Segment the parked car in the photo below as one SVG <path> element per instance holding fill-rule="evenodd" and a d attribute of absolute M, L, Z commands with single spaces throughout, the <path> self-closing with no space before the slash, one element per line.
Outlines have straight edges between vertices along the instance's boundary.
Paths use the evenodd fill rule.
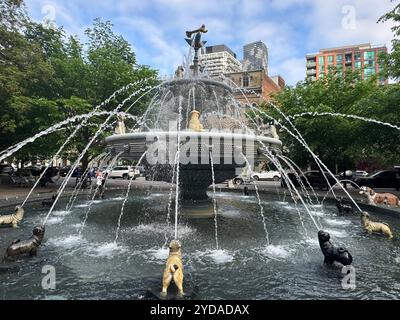
<path fill-rule="evenodd" d="M 393 188 L 399 191 L 400 187 L 400 171 L 396 170 L 379 170 L 381 171 L 376 171 L 364 177 L 360 177 L 353 180 L 360 186 L 364 186 L 372 188 Z"/>
<path fill-rule="evenodd" d="M 351 180 L 360 177 L 364 177 L 368 175 L 368 172 L 362 170 L 350 171 L 352 170 L 345 172 L 343 172 L 339 173 L 339 178 L 342 179 L 347 179 Z M 350 173 L 352 174 L 349 174 Z"/>
<path fill-rule="evenodd" d="M 318 189 L 324 190 L 324 189 L 328 190 L 329 186 L 326 180 L 327 179 L 328 181 L 331 186 L 335 184 L 336 182 L 335 178 L 333 177 L 327 172 L 322 173 L 321 171 L 315 170 L 310 170 L 312 171 L 308 171 L 304 172 L 304 176 L 300 175 L 301 180 L 305 186 L 308 186 L 306 179 L 307 179 L 309 183 L 313 188 Z M 295 174 L 289 172 L 288 177 L 296 188 L 297 187 L 299 186 L 299 182 L 296 178 Z M 287 188 L 287 184 L 284 178 L 281 181 L 281 185 L 282 187 Z M 326 178 L 326 179 L 325 179 L 324 175 L 325 174 Z"/>
<path fill-rule="evenodd" d="M 110 170 L 107 170 L 103 173 L 108 174 L 108 177 L 113 179 L 117 178 L 130 179 L 135 179 L 140 176 L 140 171 L 131 166 L 117 166 Z"/>
<path fill-rule="evenodd" d="M 263 171 L 260 173 L 253 173 L 251 176 L 251 178 L 257 181 L 267 181 L 269 180 L 278 181 L 281 179 L 281 175 L 279 171 Z"/>
<path fill-rule="evenodd" d="M 59 175 L 62 177 L 66 177 L 70 171 L 72 167 L 70 166 L 63 166 L 59 171 Z M 77 167 L 74 171 L 72 175 L 70 176 L 75 177 L 80 177 L 82 175 L 82 171 L 81 167 Z"/>
<path fill-rule="evenodd" d="M 368 175 L 368 172 L 360 170 L 356 170 L 354 173 L 354 178 L 360 177 L 364 177 Z"/>

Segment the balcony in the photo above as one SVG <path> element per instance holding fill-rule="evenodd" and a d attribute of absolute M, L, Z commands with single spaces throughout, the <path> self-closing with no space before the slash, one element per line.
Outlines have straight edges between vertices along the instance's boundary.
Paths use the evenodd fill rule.
<path fill-rule="evenodd" d="M 316 69 L 310 69 L 306 71 L 306 74 L 309 75 L 316 75 Z"/>
<path fill-rule="evenodd" d="M 306 66 L 308 67 L 306 68 L 312 67 L 316 67 L 316 62 L 307 62 Z"/>

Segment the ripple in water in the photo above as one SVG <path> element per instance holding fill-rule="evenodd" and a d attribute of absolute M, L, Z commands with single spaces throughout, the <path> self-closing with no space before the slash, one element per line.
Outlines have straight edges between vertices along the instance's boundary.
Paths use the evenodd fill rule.
<path fill-rule="evenodd" d="M 126 247 L 118 245 L 118 244 L 114 242 L 111 242 L 107 243 L 101 244 L 96 247 L 92 247 L 92 249 L 88 254 L 88 255 L 96 257 L 102 257 L 111 258 L 114 256 L 122 254 L 128 251 Z"/>
<path fill-rule="evenodd" d="M 150 235 L 159 234 L 163 234 L 163 236 L 167 230 L 170 236 L 174 235 L 174 228 L 171 224 L 168 230 L 166 224 L 158 223 L 151 223 L 149 224 L 140 224 L 133 228 L 129 228 L 122 230 L 123 233 L 127 233 L 144 234 Z M 178 228 L 179 232 L 179 236 L 183 238 L 189 235 L 192 235 L 196 230 L 187 225 L 179 225 Z"/>
<path fill-rule="evenodd" d="M 53 211 L 53 215 L 58 216 L 65 216 L 70 214 L 72 212 L 65 210 L 62 210 L 58 211 Z"/>
<path fill-rule="evenodd" d="M 61 223 L 64 219 L 63 217 L 52 217 L 47 220 L 47 225 L 53 225 Z"/>
<path fill-rule="evenodd" d="M 87 241 L 80 236 L 76 235 L 70 235 L 70 236 L 59 238 L 50 239 L 49 242 L 55 246 L 70 249 L 81 245 L 87 243 Z"/>
<path fill-rule="evenodd" d="M 169 249 L 167 248 L 153 248 L 145 251 L 147 257 L 150 257 L 157 260 L 163 260 L 163 261 L 167 259 L 169 254 Z"/>
<path fill-rule="evenodd" d="M 207 252 L 206 255 L 207 256 L 211 258 L 216 264 L 224 264 L 232 262 L 234 259 L 234 255 L 232 254 L 228 251 L 219 249 L 220 250 L 212 250 Z"/>
<path fill-rule="evenodd" d="M 89 203 L 86 203 L 84 204 L 77 205 L 74 207 L 79 208 L 85 208 L 89 206 Z"/>
<path fill-rule="evenodd" d="M 309 245 L 311 246 L 318 247 L 319 247 L 319 242 L 317 238 L 309 238 L 304 241 L 304 242 Z"/>
<path fill-rule="evenodd" d="M 223 208 L 218 210 L 218 215 L 229 218 L 233 218 L 240 217 L 242 213 L 241 212 L 240 210 L 232 209 L 225 209 Z"/>
<path fill-rule="evenodd" d="M 286 259 L 290 257 L 293 253 L 293 250 L 288 247 L 289 246 L 279 245 L 268 245 L 260 252 L 264 255 L 270 258 L 274 259 Z"/>
<path fill-rule="evenodd" d="M 349 235 L 346 231 L 340 230 L 330 229 L 325 230 L 332 236 L 330 237 L 345 238 L 349 236 Z"/>
<path fill-rule="evenodd" d="M 351 225 L 352 223 L 351 221 L 347 220 L 340 220 L 328 219 L 324 219 L 325 222 L 330 225 L 335 226 L 342 226 Z"/>

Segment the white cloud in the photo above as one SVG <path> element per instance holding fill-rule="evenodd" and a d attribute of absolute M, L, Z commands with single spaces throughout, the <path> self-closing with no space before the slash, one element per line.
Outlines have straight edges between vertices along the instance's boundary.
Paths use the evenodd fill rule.
<path fill-rule="evenodd" d="M 100 1 L 90 0 L 82 1 L 72 0 L 68 1 L 56 0 L 26 0 L 30 12 L 39 21 L 43 19 L 43 15 L 39 10 L 48 3 L 56 8 L 57 25 L 64 25 L 67 33 L 82 36 L 84 31 L 94 18 L 99 16 L 105 20 L 111 20 L 115 25 L 116 30 L 133 44 L 139 63 L 144 63 L 160 69 L 162 73 L 171 73 L 182 60 L 183 55 L 187 52 L 187 46 L 183 39 L 185 30 L 198 27 L 204 22 L 210 31 L 205 37 L 209 45 L 223 43 L 236 50 L 240 58 L 243 45 L 252 41 L 261 40 L 267 44 L 269 51 L 270 74 L 275 73 L 281 74 L 289 84 L 293 84 L 305 78 L 305 53 L 317 51 L 322 48 L 369 42 L 376 44 L 386 44 L 389 48 L 392 35 L 390 28 L 392 24 L 375 24 L 380 16 L 393 8 L 395 4 L 389 0 L 338 0 L 332 1 L 310 0 L 222 0 L 193 1 L 185 0 L 136 0 Z M 342 9 L 346 5 L 354 6 L 356 15 L 356 29 L 344 29 L 342 25 L 343 16 Z"/>

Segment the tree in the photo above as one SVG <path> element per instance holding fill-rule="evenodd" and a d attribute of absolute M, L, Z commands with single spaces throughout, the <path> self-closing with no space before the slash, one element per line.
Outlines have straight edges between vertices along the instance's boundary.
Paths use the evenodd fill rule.
<path fill-rule="evenodd" d="M 290 116 L 304 112 L 324 112 L 359 115 L 393 123 L 400 123 L 400 117 L 395 107 L 398 103 L 400 97 L 398 85 L 388 86 L 379 86 L 375 77 L 362 81 L 358 73 L 347 73 L 344 77 L 338 76 L 333 72 L 322 79 L 317 81 L 305 81 L 298 83 L 296 87 L 288 87 L 275 96 L 275 100 L 285 114 Z M 317 117 L 307 116 L 296 118 L 293 122 L 310 147 L 331 170 L 343 170 L 354 167 L 357 163 L 372 159 L 388 166 L 398 161 L 398 151 L 389 144 L 400 137 L 398 131 L 375 124 L 370 124 L 357 120 L 331 116 Z M 303 167 L 313 164 L 313 159 L 300 143 L 287 133 L 281 133 L 285 148 L 293 160 Z M 268 112 L 277 118 L 283 120 L 281 115 L 268 108 Z M 292 129 L 288 123 L 283 121 L 286 127 Z"/>
<path fill-rule="evenodd" d="M 386 76 L 391 77 L 396 80 L 400 80 L 400 4 L 397 4 L 394 9 L 382 16 L 378 21 L 379 22 L 393 21 L 397 24 L 391 29 L 394 35 L 394 39 L 392 41 L 392 51 L 390 54 L 382 55 L 382 60 L 383 58 L 385 68 L 384 69 Z"/>
<path fill-rule="evenodd" d="M 111 23 L 96 19 L 92 27 L 87 29 L 88 42 L 82 44 L 77 37 L 66 37 L 63 28 L 49 28 L 31 21 L 26 14 L 22 1 L 14 0 L 0 0 L 0 37 L 0 104 L 2 108 L 0 128 L 0 150 L 27 138 L 57 122 L 72 116 L 90 112 L 118 89 L 138 80 L 150 79 L 146 84 L 139 84 L 122 93 L 103 107 L 107 110 L 113 110 L 130 94 L 146 85 L 155 85 L 157 72 L 145 66 L 137 64 L 135 55 L 127 41 L 113 32 Z M 66 135 L 71 135 L 76 126 L 66 129 L 61 133 L 56 133 L 20 150 L 16 155 L 20 160 L 47 159 L 64 143 Z M 68 145 L 65 152 L 71 155 L 81 153 L 104 119 L 95 117 L 89 120 L 87 126 L 83 126 L 74 139 Z M 99 153 L 103 146 L 104 135 L 101 135 L 82 160 L 84 168 L 93 156 Z M 142 114 L 151 96 L 149 94 L 130 110 L 135 114 Z"/>

